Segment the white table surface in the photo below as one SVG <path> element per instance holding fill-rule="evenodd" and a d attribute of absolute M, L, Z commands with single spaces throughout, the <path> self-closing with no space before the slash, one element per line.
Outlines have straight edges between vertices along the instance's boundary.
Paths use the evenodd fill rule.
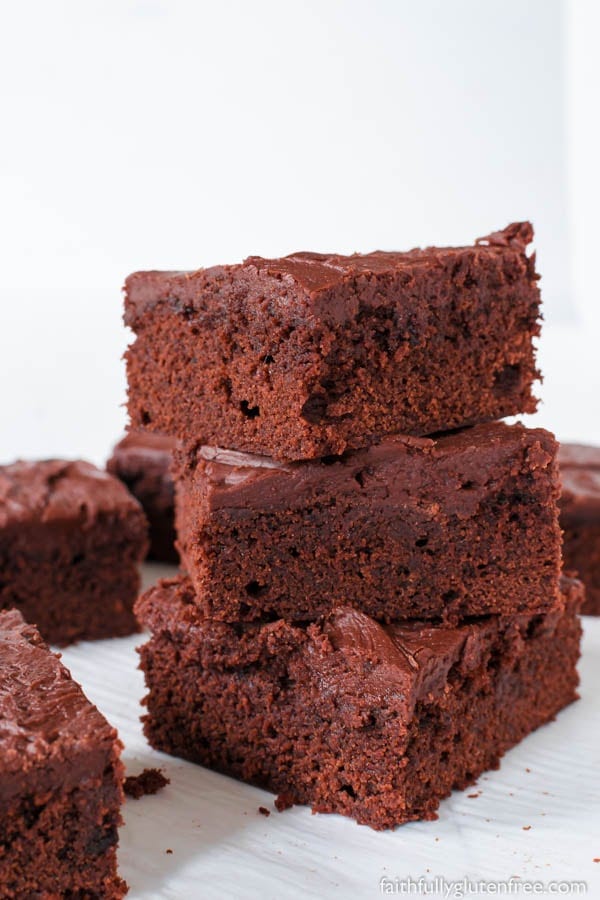
<path fill-rule="evenodd" d="M 121 873 L 130 885 L 130 898 L 140 898 L 263 898 L 373 898 L 384 895 L 380 879 L 435 878 L 504 881 L 514 876 L 522 881 L 543 882 L 549 893 L 551 881 L 586 881 L 589 897 L 600 897 L 600 834 L 600 619 L 585 618 L 580 700 L 505 756 L 499 771 L 484 774 L 475 788 L 455 793 L 441 805 L 438 821 L 412 824 L 381 834 L 336 815 L 314 815 L 301 806 L 279 813 L 273 807 L 273 795 L 177 759 L 157 753 L 148 746 L 141 732 L 139 699 L 145 692 L 135 650 L 144 636 L 76 645 L 62 653 L 65 662 L 90 698 L 118 729 L 125 746 L 124 759 L 129 774 L 136 774 L 149 766 L 160 766 L 172 781 L 160 794 L 126 801 L 119 853 Z M 144 566 L 146 584 L 175 570 L 157 566 Z M 258 813 L 261 804 L 272 811 L 268 818 Z"/>

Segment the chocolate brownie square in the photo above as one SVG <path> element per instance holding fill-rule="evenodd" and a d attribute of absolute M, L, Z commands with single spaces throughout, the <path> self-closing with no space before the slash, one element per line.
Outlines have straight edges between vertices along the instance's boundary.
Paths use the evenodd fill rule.
<path fill-rule="evenodd" d="M 127 353 L 131 426 L 173 435 L 187 443 L 197 442 L 284 459 L 316 458 L 371 444 L 376 437 L 397 433 L 419 436 L 535 410 L 532 383 L 537 376 L 532 339 L 539 333 L 539 293 L 533 257 L 525 252 L 534 232 L 528 223 L 516 223 L 467 247 L 347 255 L 299 253 L 280 259 L 248 258 L 244 263 L 186 272 L 137 272 L 126 280 L 125 320 L 137 336 Z"/>
<path fill-rule="evenodd" d="M 201 615 L 190 581 L 183 577 L 160 583 L 138 601 L 138 614 L 153 636 L 139 651 L 148 689 L 145 733 L 153 747 L 279 793 L 283 804 L 304 803 L 317 812 L 339 812 L 379 830 L 417 819 L 434 819 L 439 802 L 455 788 L 465 788 L 487 769 L 497 767 L 502 754 L 576 698 L 576 664 L 579 656 L 581 584 L 570 579 L 562 582 L 563 603 L 547 615 L 480 618 L 454 627 L 415 622 L 380 624 L 352 607 L 339 607 L 309 626 L 278 621 L 241 626 L 216 622 Z"/>
<path fill-rule="evenodd" d="M 0 609 L 19 607 L 27 621 L 35 623 L 48 643 L 64 645 L 80 639 L 93 639 L 130 634 L 139 629 L 132 609 L 140 586 L 138 565 L 145 556 L 147 545 L 147 525 L 143 510 L 118 479 L 83 461 L 48 460 L 37 462 L 20 462 L 0 467 Z"/>
<path fill-rule="evenodd" d="M 559 451 L 559 460 L 562 482 L 562 497 L 560 503 L 560 520 L 564 533 L 564 544 L 563 551 L 565 568 L 577 571 L 586 588 L 586 598 L 581 611 L 586 614 L 600 615 L 600 447 L 572 444 L 562 444 Z"/>
<path fill-rule="evenodd" d="M 174 489 L 170 469 L 175 441 L 168 436 L 146 432 L 131 431 L 115 446 L 112 455 L 107 463 L 107 470 L 121 480 L 141 504 L 148 520 L 150 543 L 147 558 L 156 561 L 177 564 L 179 559 L 175 546 L 174 507 Z"/>
<path fill-rule="evenodd" d="M 116 732 L 89 701 L 56 656 L 51 652 L 34 626 L 26 624 L 18 610 L 0 612 L 0 896 L 8 898 L 122 898 L 127 887 L 117 874 L 116 853 L 122 796 L 123 767 L 119 759 L 121 748 Z"/>
<path fill-rule="evenodd" d="M 561 567 L 561 536 L 558 519 L 559 486 L 555 440 L 547 431 L 496 422 L 430 438 L 393 437 L 365 450 L 348 451 L 342 458 L 288 463 L 204 446 L 191 453 L 177 451 L 177 526 L 183 565 L 192 580 L 205 615 L 230 622 L 279 617 L 291 620 L 311 620 L 340 603 L 351 605 L 378 619 L 422 618 L 451 620 L 491 613 L 511 614 L 545 612 L 559 601 L 558 581 Z"/>

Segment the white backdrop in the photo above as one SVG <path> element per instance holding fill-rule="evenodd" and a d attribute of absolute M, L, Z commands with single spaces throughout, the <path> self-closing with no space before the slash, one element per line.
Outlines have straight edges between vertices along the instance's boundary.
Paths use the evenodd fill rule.
<path fill-rule="evenodd" d="M 100 462 L 123 427 L 124 380 L 120 357 L 128 339 L 121 323 L 121 285 L 127 272 L 139 268 L 185 268 L 240 259 L 249 254 L 274 255 L 304 249 L 348 251 L 467 241 L 522 217 L 534 220 L 548 326 L 571 334 L 588 291 L 569 263 L 569 221 L 588 200 L 586 188 L 567 177 L 567 160 L 577 159 L 584 116 L 565 99 L 574 82 L 565 76 L 569 11 L 559 0 L 506 0 L 501 5 L 471 0 L 372 0 L 300 0 L 283 4 L 275 0 L 54 2 L 6 4 L 0 34 L 0 244 L 3 260 L 0 290 L 0 375 L 3 387 L 0 458 L 82 454 Z M 595 437 L 579 420 L 561 419 L 564 402 L 574 411 L 570 396 L 554 402 L 552 371 L 543 422 L 568 436 Z M 582 350 L 578 343 L 576 357 L 566 367 L 577 383 Z M 545 354 L 553 367 L 558 348 Z"/>

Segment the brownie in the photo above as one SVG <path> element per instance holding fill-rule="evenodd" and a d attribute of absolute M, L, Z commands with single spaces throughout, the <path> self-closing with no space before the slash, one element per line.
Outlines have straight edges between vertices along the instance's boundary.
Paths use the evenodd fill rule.
<path fill-rule="evenodd" d="M 138 563 L 146 556 L 147 526 L 143 510 L 118 479 L 83 461 L 48 460 L 37 462 L 20 462 L 0 467 L 0 609 L 18 607 L 28 622 L 36 623 L 47 642 L 62 645 L 81 639 L 92 639 L 129 634 L 138 629 L 132 607 L 139 589 Z"/>
<path fill-rule="evenodd" d="M 153 636 L 139 651 L 147 685 L 145 733 L 153 747 L 279 793 L 281 805 L 310 804 L 315 812 L 339 812 L 379 830 L 413 820 L 434 818 L 440 800 L 456 788 L 465 788 L 485 770 L 497 766 L 504 752 L 576 698 L 580 629 L 578 610 L 583 589 L 579 582 L 564 579 L 562 604 L 546 615 L 481 618 L 455 627 L 414 622 L 382 625 L 354 608 L 340 606 L 310 626 L 278 621 L 241 626 L 216 622 L 203 616 L 196 603 L 191 583 L 182 576 L 158 584 L 138 601 L 137 611 Z"/>
<path fill-rule="evenodd" d="M 184 567 L 193 582 L 205 615 L 231 622 L 269 617 L 306 620 L 320 616 L 339 603 L 350 604 L 377 618 L 443 618 L 449 621 L 463 617 L 493 613 L 547 612 L 559 599 L 558 582 L 561 565 L 561 534 L 558 521 L 559 486 L 555 440 L 547 431 L 495 422 L 428 439 L 396 436 L 364 450 L 349 451 L 341 458 L 289 463 L 203 446 L 191 453 L 176 452 L 178 540 Z"/>
<path fill-rule="evenodd" d="M 564 535 L 563 551 L 566 568 L 576 570 L 586 586 L 586 598 L 582 610 L 585 614 L 600 615 L 600 447 L 574 444 L 563 444 L 559 451 L 559 460 L 563 489 L 560 505 L 560 520 Z"/>
<path fill-rule="evenodd" d="M 0 896 L 19 898 L 123 898 L 127 887 L 117 874 L 116 851 L 121 814 L 123 768 L 120 759 L 121 744 L 114 729 L 87 699 L 78 684 L 44 642 L 35 626 L 27 625 L 18 611 L 0 611 Z"/>
<path fill-rule="evenodd" d="M 377 437 L 398 433 L 420 436 L 535 410 L 532 383 L 537 376 L 532 339 L 539 333 L 539 294 L 533 256 L 525 253 L 533 234 L 530 223 L 516 223 L 469 246 L 343 256 L 301 252 L 281 259 L 248 258 L 242 264 L 181 272 L 137 272 L 126 280 L 125 320 L 137 337 L 126 354 L 129 385 L 129 413 L 133 427 L 172 435 L 186 442 L 197 442 L 284 459 L 316 458 L 368 445 Z"/>
<path fill-rule="evenodd" d="M 174 489 L 170 469 L 175 441 L 168 436 L 146 432 L 131 431 L 116 445 L 107 464 L 107 470 L 120 479 L 141 504 L 148 520 L 150 543 L 147 558 L 156 561 L 177 564 L 179 559 L 175 546 L 174 511 Z"/>

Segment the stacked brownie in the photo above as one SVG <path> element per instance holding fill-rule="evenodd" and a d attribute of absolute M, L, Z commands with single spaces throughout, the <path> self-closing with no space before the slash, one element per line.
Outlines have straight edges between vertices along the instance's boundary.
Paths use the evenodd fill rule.
<path fill-rule="evenodd" d="M 434 815 L 440 799 L 496 765 L 505 751 L 576 698 L 581 584 L 561 576 L 557 444 L 548 432 L 497 421 L 536 408 L 531 386 L 537 376 L 532 340 L 539 332 L 539 298 L 529 224 L 518 223 L 466 247 L 341 257 L 304 253 L 278 260 L 248 259 L 243 264 L 184 273 L 137 272 L 126 283 L 126 320 L 137 336 L 127 354 L 131 427 L 170 435 L 178 441 L 174 454 L 177 540 L 185 574 L 160 583 L 139 600 L 137 612 L 152 636 L 140 653 L 149 691 L 144 729 L 153 746 L 275 791 L 279 807 L 305 802 L 318 811 L 343 813 L 378 829 Z"/>

